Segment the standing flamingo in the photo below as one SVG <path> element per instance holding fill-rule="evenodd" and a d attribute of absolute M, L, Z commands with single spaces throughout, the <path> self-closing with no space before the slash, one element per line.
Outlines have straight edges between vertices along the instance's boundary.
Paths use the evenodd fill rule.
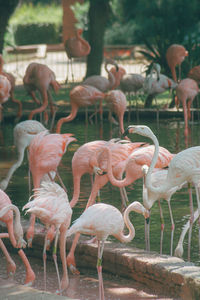
<path fill-rule="evenodd" d="M 65 42 L 65 50 L 69 59 L 71 63 L 71 70 L 72 68 L 72 59 L 74 58 L 78 58 L 86 56 L 90 53 L 91 49 L 91 48 L 88 42 L 81 37 L 81 35 L 83 31 L 82 29 L 77 29 L 75 33 L 75 36 L 67 39 Z M 69 68 L 69 60 L 67 66 L 68 67 L 67 74 L 67 80 L 68 82 Z M 73 72 L 72 70 L 72 78 L 74 82 L 74 77 Z"/>
<path fill-rule="evenodd" d="M 0 53 L 0 74 L 4 76 L 9 80 L 11 85 L 10 94 L 11 101 L 18 104 L 18 109 L 17 118 L 20 119 L 22 115 L 22 105 L 21 101 L 20 101 L 16 99 L 15 99 L 14 95 L 15 83 L 15 78 L 11 73 L 5 72 L 3 70 L 3 65 L 4 63 L 2 55 Z"/>
<path fill-rule="evenodd" d="M 69 281 L 67 272 L 66 259 L 66 233 L 71 221 L 72 210 L 69 204 L 68 197 L 64 189 L 60 187 L 57 183 L 53 182 L 42 182 L 41 187 L 35 190 L 34 195 L 34 200 L 28 202 L 23 208 L 23 210 L 27 208 L 26 213 L 30 213 L 35 215 L 36 217 L 40 219 L 42 223 L 46 225 L 47 228 L 51 226 L 55 226 L 56 232 L 54 247 L 53 252 L 53 257 L 56 268 L 58 278 L 59 288 L 60 295 L 69 285 Z M 59 233 L 60 233 L 59 241 L 60 247 L 60 254 L 62 263 L 63 273 L 63 277 L 60 283 L 60 279 L 57 262 L 57 245 Z M 45 291 L 46 289 L 46 257 L 47 237 L 45 237 L 44 248 L 43 253 L 44 271 Z"/>
<path fill-rule="evenodd" d="M 200 82 L 200 67 L 199 65 L 194 67 L 189 71 L 189 72 L 187 77 L 192 79 L 196 81 L 199 86 Z"/>
<path fill-rule="evenodd" d="M 170 201 L 173 194 L 183 186 L 177 186 L 170 190 L 167 194 L 165 193 L 155 193 L 146 188 L 146 176 L 148 172 L 149 168 L 148 166 L 144 165 L 142 168 L 144 174 L 143 195 L 143 203 L 144 207 L 150 211 L 150 210 L 156 201 L 158 201 L 159 206 L 160 210 L 161 228 L 160 249 L 160 253 L 162 254 L 163 233 L 164 231 L 164 221 L 161 204 L 160 203 L 160 199 L 162 198 L 166 200 L 168 205 L 171 223 L 171 237 L 170 250 L 170 254 L 172 257 L 173 249 L 173 243 L 174 231 L 175 227 L 173 217 Z M 151 177 L 151 182 L 154 187 L 157 187 L 163 185 L 167 177 L 168 170 L 166 169 L 154 169 L 154 173 L 153 171 Z M 149 222 L 147 225 L 147 231 L 146 235 L 148 238 L 149 234 Z M 149 241 L 147 241 L 147 245 L 149 245 Z M 148 248 L 149 248 L 150 251 L 150 245 Z M 184 182 L 183 185 L 185 184 Z"/>
<path fill-rule="evenodd" d="M 165 182 L 161 185 L 156 187 L 152 185 L 151 177 L 153 169 L 156 165 L 159 158 L 159 143 L 156 137 L 153 133 L 150 128 L 144 125 L 130 125 L 124 133 L 135 133 L 143 136 L 148 137 L 152 140 L 155 146 L 155 150 L 153 156 L 149 169 L 146 176 L 146 187 L 151 193 L 163 195 L 170 196 L 172 191 L 177 187 L 181 187 L 186 181 L 189 187 L 190 209 L 190 227 L 192 228 L 194 217 L 193 209 L 192 196 L 191 184 L 194 184 L 195 188 L 198 208 L 200 214 L 199 185 L 198 187 L 200 176 L 200 146 L 191 147 L 184 150 L 175 155 L 170 162 L 168 171 L 167 176 Z M 189 244 L 191 240 L 191 229 L 189 235 Z M 188 258 L 190 258 L 190 245 L 188 253 Z"/>
<path fill-rule="evenodd" d="M 79 107 L 86 107 L 90 105 L 93 105 L 100 101 L 100 108 L 101 120 L 102 118 L 102 101 L 104 97 L 104 94 L 100 91 L 94 87 L 87 85 L 79 85 L 75 87 L 70 91 L 70 95 L 71 113 L 66 117 L 64 117 L 58 120 L 56 128 L 56 132 L 60 134 L 61 128 L 63 123 L 72 121 L 76 116 L 78 111 Z"/>
<path fill-rule="evenodd" d="M 7 78 L 6 76 L 2 75 L 0 75 L 0 124 L 2 120 L 2 108 L 3 110 L 2 104 L 7 101 L 10 96 L 11 86 L 10 82 Z"/>
<path fill-rule="evenodd" d="M 54 72 L 47 66 L 45 64 L 35 63 L 36 62 L 29 64 L 26 70 L 23 80 L 25 88 L 31 96 L 36 103 L 40 105 L 40 101 L 36 98 L 35 91 L 39 91 L 40 94 L 42 98 L 43 104 L 38 108 L 33 110 L 29 115 L 29 120 L 31 120 L 35 114 L 40 113 L 45 111 L 48 105 L 48 100 L 50 101 L 50 105 L 52 116 L 52 120 L 54 120 L 55 114 L 55 108 L 52 106 L 54 105 L 52 99 L 51 92 L 50 94 L 49 88 L 52 87 L 56 93 L 60 88 L 60 86 L 56 79 Z M 49 121 L 48 120 L 48 116 L 46 112 L 45 118 L 45 122 Z"/>
<path fill-rule="evenodd" d="M 87 208 L 83 213 L 74 223 L 69 229 L 66 236 L 70 236 L 75 233 L 78 233 L 90 235 L 94 235 L 97 237 L 98 243 L 97 268 L 99 283 L 99 299 L 104 300 L 104 291 L 102 273 L 102 261 L 104 246 L 105 242 L 109 235 L 112 235 L 116 238 L 121 242 L 126 243 L 131 241 L 135 236 L 135 230 L 129 218 L 129 213 L 132 211 L 142 214 L 145 218 L 149 217 L 148 213 L 141 203 L 135 201 L 128 206 L 125 211 L 123 217 L 119 210 L 113 206 L 108 204 L 102 203 L 95 204 Z M 125 226 L 125 223 L 129 231 L 127 235 L 124 235 L 123 231 Z"/>
<path fill-rule="evenodd" d="M 105 94 L 105 100 L 110 110 L 109 113 L 109 118 L 111 123 L 112 121 L 112 112 L 114 112 L 117 116 L 119 121 L 119 125 L 121 134 L 125 133 L 124 132 L 124 123 L 123 125 L 124 118 L 124 114 L 126 110 L 127 104 L 126 97 L 122 91 L 118 90 L 113 90 Z"/>
<path fill-rule="evenodd" d="M 44 175 L 48 173 L 51 179 L 51 173 L 52 171 L 56 173 L 60 180 L 62 184 L 63 184 L 57 170 L 63 155 L 65 154 L 67 147 L 72 141 L 76 141 L 75 137 L 71 137 L 72 134 L 48 134 L 44 131 L 35 136 L 35 137 L 31 142 L 29 148 L 29 165 L 31 173 L 32 173 L 34 189 L 39 188 Z M 27 231 L 26 235 L 28 242 L 28 246 L 31 246 L 34 235 L 35 214 L 31 214 L 30 223 L 29 227 Z"/>
<path fill-rule="evenodd" d="M 26 245 L 25 241 L 23 239 L 23 229 L 21 225 L 20 218 L 20 213 L 18 208 L 14 204 L 13 206 L 10 199 L 8 196 L 4 191 L 0 190 L 0 221 L 4 222 L 6 224 L 8 231 L 8 236 L 10 240 L 12 245 L 14 248 L 18 248 L 18 253 L 25 266 L 26 270 L 26 275 L 25 284 L 29 284 L 30 285 L 34 282 L 35 278 L 35 275 L 27 258 L 23 250 L 23 249 Z M 0 239 L 4 237 L 8 237 L 4 233 L 0 233 Z M 11 272 L 15 271 L 12 266 L 9 266 Z M 15 214 L 15 219 L 13 222 L 13 210 Z M 8 253 L 6 250 L 5 254 Z"/>
<path fill-rule="evenodd" d="M 97 161 L 98 153 L 101 152 L 101 147 L 104 147 L 106 145 L 111 148 L 112 152 L 112 166 L 114 175 L 118 178 L 121 179 L 123 172 L 125 163 L 127 158 L 132 152 L 138 148 L 146 145 L 140 142 L 138 143 L 132 143 L 125 141 L 124 142 L 120 140 L 117 142 L 113 142 L 112 140 L 107 142 L 103 141 L 95 141 L 87 143 L 82 146 L 76 151 L 72 160 L 72 169 L 74 184 L 74 190 L 73 197 L 70 203 L 71 207 L 74 207 L 77 203 L 80 192 L 80 179 L 83 174 L 84 170 L 89 173 L 95 172 L 96 173 L 94 181 L 88 201 L 86 207 L 93 205 L 100 189 L 109 181 L 109 179 L 106 173 L 102 172 L 100 168 L 105 169 L 107 168 L 103 165 L 107 162 L 103 159 L 99 162 Z M 73 274 L 80 274 L 76 266 L 74 253 L 79 239 L 80 234 L 76 234 L 69 252 L 67 256 L 67 262 L 68 266 Z M 122 200 L 123 207 L 126 207 L 127 196 L 124 188 L 120 188 L 120 192 Z"/>
<path fill-rule="evenodd" d="M 92 86 L 104 93 L 114 88 L 116 80 L 114 75 L 113 74 L 109 69 L 108 71 L 108 65 L 111 64 L 115 66 L 117 72 L 118 70 L 118 66 L 116 62 L 111 59 L 106 59 L 105 64 L 105 69 L 108 74 L 108 80 L 106 77 L 99 75 L 93 75 L 86 78 L 82 83 L 83 85 L 87 85 Z"/>
<path fill-rule="evenodd" d="M 184 132 L 186 137 L 188 134 L 188 120 L 192 119 L 191 118 L 191 114 L 190 109 L 191 109 L 191 105 L 194 99 L 198 93 L 199 91 L 198 85 L 196 81 L 190 78 L 186 78 L 182 80 L 181 80 L 177 87 L 176 88 L 176 92 L 177 96 L 175 99 L 177 108 L 179 105 L 180 100 L 182 103 L 184 115 L 185 128 Z"/>
<path fill-rule="evenodd" d="M 113 89 L 119 88 L 121 81 L 126 73 L 126 70 L 122 67 L 118 66 L 118 68 L 114 67 L 113 67 L 108 71 L 110 72 L 114 75 L 115 79 L 115 83 L 113 87 Z"/>
<path fill-rule="evenodd" d="M 29 146 L 31 141 L 39 132 L 47 130 L 41 123 L 35 120 L 27 120 L 19 123 L 15 126 L 13 131 L 14 137 L 14 144 L 17 150 L 18 154 L 18 158 L 17 160 L 12 166 L 9 170 L 6 177 L 0 182 L 0 187 L 3 191 L 4 190 L 6 189 L 13 174 L 16 170 L 19 166 L 20 167 L 23 161 L 24 157 L 24 153 L 25 149 Z"/>
<path fill-rule="evenodd" d="M 184 46 L 177 44 L 173 44 L 167 49 L 166 54 L 166 59 L 169 67 L 171 71 L 173 80 L 176 82 L 177 82 L 176 67 L 178 64 L 179 68 L 179 80 L 181 80 L 181 65 L 185 58 L 186 57 L 188 56 L 188 52 L 185 48 Z"/>

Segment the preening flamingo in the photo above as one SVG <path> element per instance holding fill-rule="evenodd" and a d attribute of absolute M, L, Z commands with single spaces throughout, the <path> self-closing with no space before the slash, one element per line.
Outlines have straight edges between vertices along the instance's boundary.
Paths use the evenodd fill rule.
<path fill-rule="evenodd" d="M 18 248 L 18 253 L 21 259 L 25 266 L 26 270 L 26 275 L 25 284 L 30 285 L 34 282 L 35 278 L 35 274 L 31 267 L 31 266 L 23 250 L 24 247 L 26 247 L 26 243 L 23 239 L 23 229 L 20 220 L 20 213 L 18 207 L 14 205 L 13 206 L 10 199 L 8 196 L 4 191 L 0 190 L 0 221 L 4 222 L 6 224 L 8 231 L 8 235 L 3 233 L 0 233 L 0 239 L 5 237 L 9 237 L 11 243 L 14 248 Z M 11 260 L 11 264 L 9 263 L 9 267 L 8 271 L 14 272 L 16 268 L 13 268 L 12 262 Z M 13 217 L 13 211 L 15 214 L 15 220 Z M 5 249 L 5 247 L 1 242 L 1 246 L 3 245 L 3 249 Z M 5 254 L 8 253 L 6 250 Z"/>
<path fill-rule="evenodd" d="M 43 181 L 40 188 L 39 188 L 34 191 L 34 200 L 28 202 L 23 208 L 23 210 L 27 208 L 26 213 L 30 213 L 35 215 L 36 217 L 40 219 L 43 224 L 48 228 L 51 226 L 55 226 L 56 232 L 55 241 L 53 251 L 53 257 L 55 264 L 58 278 L 59 288 L 59 293 L 61 294 L 68 287 L 69 283 L 66 262 L 66 233 L 71 221 L 72 210 L 69 204 L 68 197 L 64 189 L 60 187 L 57 183 L 53 182 L 47 182 Z M 58 236 L 59 238 L 60 254 L 62 263 L 63 273 L 63 277 L 60 283 L 60 279 L 57 262 L 57 248 Z M 46 289 L 46 254 L 47 240 L 47 236 L 45 236 L 44 248 L 43 253 L 44 271 L 45 291 Z"/>
<path fill-rule="evenodd" d="M 83 85 L 87 85 L 92 86 L 104 93 L 114 88 L 116 81 L 115 77 L 111 71 L 109 70 L 108 69 L 108 65 L 112 64 L 113 65 L 115 66 L 117 72 L 118 70 L 118 66 L 116 62 L 111 59 L 106 59 L 105 64 L 105 69 L 108 74 L 108 80 L 106 77 L 99 75 L 93 75 L 86 78 L 82 83 Z"/>
<path fill-rule="evenodd" d="M 74 190 L 73 197 L 70 203 L 71 207 L 72 207 L 77 203 L 80 192 L 80 179 L 83 174 L 84 170 L 89 173 L 95 172 L 96 173 L 94 181 L 88 201 L 86 207 L 93 205 L 100 189 L 109 181 L 107 174 L 100 169 L 106 169 L 107 168 L 103 165 L 107 163 L 103 158 L 101 161 L 97 161 L 98 153 L 101 152 L 101 147 L 104 147 L 106 145 L 111 148 L 112 152 L 112 166 L 114 175 L 121 180 L 124 168 L 123 165 L 127 158 L 132 152 L 138 148 L 146 145 L 140 142 L 138 143 L 132 143 L 125 141 L 114 141 L 112 140 L 107 142 L 105 141 L 95 141 L 87 143 L 83 145 L 76 151 L 72 160 L 72 169 L 74 184 Z M 67 256 L 67 264 L 73 274 L 80 274 L 76 267 L 75 258 L 74 254 L 78 241 L 80 234 L 76 234 L 69 252 Z M 127 203 L 127 198 L 125 189 L 120 187 L 120 192 L 122 200 L 122 204 L 125 209 Z"/>
<path fill-rule="evenodd" d="M 146 182 L 145 180 L 147 190 L 155 194 L 165 195 L 169 197 L 176 187 L 181 187 L 186 181 L 189 186 L 190 208 L 190 220 L 191 228 L 193 223 L 194 217 L 193 210 L 192 195 L 191 184 L 194 184 L 195 188 L 198 208 L 200 216 L 200 212 L 199 187 L 198 185 L 200 177 L 200 146 L 191 147 L 184 150 L 175 155 L 172 159 L 169 165 L 167 176 L 165 182 L 161 185 L 156 187 L 152 185 L 151 176 L 152 172 L 158 161 L 159 157 L 159 143 L 156 137 L 148 126 L 142 125 L 130 125 L 124 133 L 134 133 L 150 138 L 153 142 L 155 146 L 154 154 L 146 176 Z M 191 229 L 189 235 L 189 245 L 191 240 Z M 190 246 L 188 252 L 190 254 Z M 188 253 L 188 257 L 190 260 L 190 256 Z"/>
<path fill-rule="evenodd" d="M 63 184 L 61 179 L 58 173 L 57 169 L 63 156 L 65 153 L 68 145 L 72 142 L 77 140 L 69 133 L 67 134 L 48 134 L 44 131 L 34 137 L 30 144 L 29 149 L 29 165 L 33 180 L 34 189 L 39 188 L 44 175 L 47 174 L 51 177 L 51 171 L 55 172 L 59 178 L 62 184 Z M 28 243 L 28 246 L 31 246 L 34 235 L 34 231 L 35 217 L 32 213 L 30 220 L 30 224 L 26 234 L 27 239 Z"/>
<path fill-rule="evenodd" d="M 171 71 L 173 80 L 176 82 L 177 82 L 176 68 L 177 64 L 179 68 L 179 80 L 181 80 L 181 65 L 184 60 L 188 55 L 188 51 L 186 50 L 184 46 L 177 44 L 173 44 L 167 49 L 166 54 L 166 59 L 169 67 Z"/>
<path fill-rule="evenodd" d="M 127 104 L 126 97 L 122 91 L 118 90 L 111 90 L 113 91 L 109 91 L 106 95 L 105 93 L 105 101 L 110 110 L 109 111 L 109 117 L 111 124 L 112 122 L 112 112 L 117 115 L 119 123 L 120 130 L 120 134 L 123 134 L 124 132 L 124 114 L 126 110 Z"/>
<path fill-rule="evenodd" d="M 71 63 L 71 70 L 72 68 L 72 59 L 74 58 L 78 58 L 86 56 L 90 53 L 91 49 L 90 45 L 89 44 L 86 40 L 81 37 L 81 35 L 83 31 L 82 29 L 77 29 L 75 33 L 75 36 L 73 37 L 68 38 L 65 42 L 65 50 L 69 59 Z M 68 82 L 69 68 L 69 62 L 68 60 L 67 69 L 67 80 Z M 72 71 L 72 78 L 74 82 L 74 80 L 73 69 Z"/>
<path fill-rule="evenodd" d="M 0 53 L 0 74 L 4 76 L 9 80 L 11 85 L 10 94 L 11 101 L 18 104 L 18 109 L 17 118 L 20 119 L 22 115 L 22 105 L 21 101 L 17 100 L 14 95 L 15 83 L 15 78 L 11 73 L 5 72 L 3 70 L 4 61 L 2 56 Z"/>
<path fill-rule="evenodd" d="M 4 190 L 6 189 L 13 174 L 16 170 L 17 168 L 21 166 L 22 162 L 23 162 L 25 149 L 29 146 L 31 141 L 39 132 L 47 130 L 41 123 L 35 120 L 27 120 L 19 123 L 15 126 L 13 131 L 14 139 L 14 144 L 16 148 L 18 153 L 18 157 L 17 160 L 12 166 L 9 170 L 6 177 L 0 182 L 0 187 L 3 191 Z"/>
<path fill-rule="evenodd" d="M 113 87 L 113 89 L 119 88 L 121 81 L 126 73 L 126 70 L 122 67 L 118 66 L 118 68 L 114 67 L 111 68 L 110 71 L 114 76 L 115 78 L 115 83 Z"/>
<path fill-rule="evenodd" d="M 2 120 L 2 108 L 3 110 L 2 104 L 7 101 L 10 96 L 11 86 L 10 82 L 7 78 L 6 76 L 2 75 L 0 75 L 0 124 Z"/>
<path fill-rule="evenodd" d="M 177 87 L 176 88 L 176 99 L 175 97 L 176 106 L 179 107 L 179 102 L 181 102 L 183 107 L 184 116 L 185 128 L 184 132 L 186 137 L 188 134 L 188 120 L 192 119 L 191 118 L 191 111 L 190 113 L 192 103 L 194 99 L 197 95 L 199 91 L 198 85 L 196 81 L 190 78 L 186 78 L 182 80 L 181 80 Z"/>
<path fill-rule="evenodd" d="M 135 236 L 135 230 L 131 222 L 130 223 L 129 215 L 131 211 L 135 211 L 142 214 L 145 218 L 149 217 L 148 213 L 141 203 L 135 201 L 128 206 L 125 211 L 123 217 L 119 210 L 113 206 L 108 204 L 102 203 L 95 204 L 87 208 L 83 213 L 73 224 L 69 229 L 66 236 L 70 236 L 75 233 L 78 233 L 90 235 L 94 235 L 97 237 L 98 243 L 97 268 L 99 283 L 99 300 L 105 300 L 104 293 L 102 271 L 102 261 L 104 246 L 105 242 L 109 235 L 112 235 L 116 238 L 121 242 L 126 243 L 131 241 Z M 125 226 L 126 225 L 129 231 L 127 235 L 124 235 L 123 231 Z"/>
<path fill-rule="evenodd" d="M 100 91 L 94 87 L 87 85 L 79 85 L 75 87 L 70 91 L 70 95 L 71 113 L 66 117 L 64 117 L 58 120 L 56 127 L 56 132 L 60 134 L 61 128 L 63 123 L 72 121 L 76 116 L 78 111 L 79 107 L 88 107 L 86 106 L 97 104 L 95 103 L 100 102 L 100 109 L 101 119 L 102 117 L 102 101 L 104 97 L 104 94 Z"/>
<path fill-rule="evenodd" d="M 170 254 L 172 257 L 173 249 L 173 243 L 174 231 L 175 227 L 174 222 L 173 215 L 170 202 L 172 195 L 178 190 L 182 188 L 182 184 L 181 186 L 177 186 L 172 189 L 166 193 L 155 193 L 146 188 L 146 176 L 148 172 L 149 168 L 147 165 L 143 165 L 142 170 L 144 174 L 143 195 L 143 203 L 144 207 L 150 211 L 155 202 L 158 201 L 159 206 L 160 210 L 161 225 L 161 229 L 160 250 L 161 255 L 162 253 L 163 234 L 164 230 L 164 220 L 161 206 L 160 201 L 162 198 L 166 200 L 168 205 L 171 223 L 171 237 L 170 250 Z M 156 169 L 155 167 L 154 171 L 151 176 L 151 182 L 154 187 L 157 187 L 163 185 L 167 177 L 168 170 L 166 169 Z M 149 228 L 148 228 L 150 223 L 148 223 L 147 226 L 147 231 L 146 236 L 149 237 Z M 148 240 L 147 245 L 149 245 L 148 250 L 150 250 L 150 245 Z M 183 185 L 185 184 L 184 182 Z"/>
<path fill-rule="evenodd" d="M 38 108 L 33 110 L 29 115 L 29 120 L 31 120 L 34 116 L 34 115 L 38 113 L 45 112 L 45 122 L 48 122 L 48 116 L 46 110 L 46 109 L 48 105 L 48 100 L 50 103 L 50 107 L 52 116 L 52 120 L 54 120 L 56 109 L 55 111 L 54 105 L 51 94 L 49 90 L 51 86 L 56 93 L 60 88 L 60 86 L 56 79 L 54 72 L 47 66 L 45 64 L 35 63 L 36 62 L 29 64 L 26 70 L 25 75 L 23 79 L 24 86 L 27 91 L 31 96 L 34 101 L 39 105 L 40 105 L 40 101 L 36 98 L 35 91 L 39 92 L 42 98 L 42 105 Z"/>

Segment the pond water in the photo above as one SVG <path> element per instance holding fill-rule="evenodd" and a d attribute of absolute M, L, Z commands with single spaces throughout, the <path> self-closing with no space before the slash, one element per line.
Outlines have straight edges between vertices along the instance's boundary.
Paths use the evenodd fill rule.
<path fill-rule="evenodd" d="M 100 124 L 86 126 L 84 120 L 75 119 L 73 122 L 64 124 L 62 128 L 62 133 L 73 133 L 77 139 L 77 142 L 70 145 L 61 162 L 59 168 L 59 172 L 68 190 L 69 199 L 72 199 L 73 189 L 73 180 L 71 172 L 71 162 L 74 152 L 82 145 L 87 142 L 101 139 L 108 140 L 113 137 L 118 137 L 119 128 L 113 124 L 112 131 L 109 122 L 105 120 L 102 127 Z M 171 153 L 176 153 L 186 148 L 184 137 L 184 122 L 176 119 L 160 120 L 159 125 L 153 120 L 140 119 L 140 124 L 148 125 L 158 138 L 160 146 L 167 148 Z M 25 157 L 23 164 L 14 174 L 6 191 L 13 203 L 17 205 L 20 209 L 29 200 L 28 179 L 28 166 L 27 157 Z M 2 180 L 10 167 L 16 159 L 16 152 L 13 146 L 13 132 L 14 124 L 10 124 L 3 123 L 1 129 L 0 160 L 0 180 Z M 189 199 L 186 187 L 172 196 L 171 203 L 175 224 L 174 250 L 176 246 L 183 226 L 189 218 Z M 160 245 L 159 241 L 160 237 L 160 218 L 158 206 L 156 202 L 151 211 L 151 223 L 150 230 L 151 250 L 159 253 Z M 73 211 L 73 220 L 77 218 L 82 212 L 85 206 L 91 190 L 91 183 L 89 174 L 85 174 L 82 178 L 81 183 L 81 191 L 80 198 Z M 101 198 L 103 202 L 111 204 L 121 209 L 121 201 L 119 189 L 109 183 L 101 189 Z M 132 213 L 131 218 L 136 230 L 136 235 L 131 244 L 139 248 L 145 248 L 144 229 L 144 218 L 140 215 Z M 163 199 L 161 202 L 163 208 L 165 223 L 163 246 L 163 254 L 170 254 L 170 242 L 171 228 L 167 202 Z M 126 188 L 127 194 L 130 202 L 137 200 L 142 202 L 142 179 L 140 179 Z M 200 261 L 198 253 L 198 224 L 194 224 L 192 236 L 191 259 L 195 264 L 200 265 Z M 191 128 L 190 137 L 188 146 L 194 146 L 199 145 L 200 136 L 199 123 L 194 121 L 190 126 Z M 130 136 L 132 141 L 143 141 L 151 143 L 151 141 L 137 135 Z M 184 242 L 184 259 L 187 260 L 187 235 Z M 196 199 L 194 194 L 194 207 L 196 210 Z M 125 128 L 129 125 L 125 120 Z M 108 238 L 115 241 L 113 237 Z M 130 124 L 135 124 L 131 121 Z"/>

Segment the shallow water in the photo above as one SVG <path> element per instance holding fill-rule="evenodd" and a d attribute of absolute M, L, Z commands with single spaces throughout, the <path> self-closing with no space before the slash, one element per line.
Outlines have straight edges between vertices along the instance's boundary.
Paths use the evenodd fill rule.
<path fill-rule="evenodd" d="M 69 199 L 72 199 L 73 189 L 73 180 L 71 172 L 71 161 L 74 153 L 78 147 L 86 142 L 101 139 L 108 140 L 113 137 L 119 137 L 119 131 L 118 127 L 113 125 L 111 130 L 110 125 L 105 119 L 102 128 L 99 124 L 86 126 L 84 121 L 76 119 L 72 122 L 63 125 L 62 129 L 62 133 L 73 133 L 77 139 L 77 142 L 70 145 L 61 162 L 59 168 L 59 172 L 68 190 Z M 149 125 L 157 137 L 159 141 L 160 146 L 166 147 L 171 153 L 176 153 L 186 148 L 184 137 L 184 125 L 183 121 L 170 119 L 171 120 L 160 120 L 159 126 L 154 120 L 140 120 L 140 124 Z M 13 203 L 17 205 L 20 209 L 29 200 L 28 179 L 28 168 L 27 157 L 25 157 L 23 164 L 14 174 L 6 191 Z M 13 130 L 14 124 L 8 124 L 2 123 L 0 151 L 0 180 L 3 179 L 7 172 L 9 167 L 13 164 L 16 159 L 16 153 L 13 144 Z M 186 188 L 173 195 L 171 202 L 175 224 L 174 249 L 176 247 L 182 227 L 189 218 L 189 200 Z M 150 230 L 151 250 L 159 252 L 160 246 L 160 219 L 158 206 L 156 202 L 151 211 L 151 228 Z M 82 176 L 80 198 L 73 212 L 73 221 L 80 215 L 84 208 L 90 193 L 91 187 L 91 183 L 89 174 Z M 121 208 L 120 190 L 109 183 L 101 189 L 101 198 L 103 202 L 111 204 Z M 144 235 L 144 219 L 141 215 L 133 214 L 131 216 L 137 234 L 131 244 L 140 248 L 145 248 Z M 163 245 L 163 254 L 169 254 L 170 250 L 170 228 L 171 228 L 167 204 L 163 199 L 162 204 L 165 222 L 165 227 Z M 129 200 L 131 202 L 136 200 L 142 202 L 142 179 L 138 179 L 134 184 L 126 188 Z M 196 264 L 200 264 L 198 253 L 198 229 L 196 223 L 193 228 L 191 255 L 191 260 Z M 191 129 L 189 146 L 194 146 L 199 145 L 200 135 L 198 122 L 190 124 Z M 132 141 L 143 141 L 151 143 L 151 141 L 136 135 L 130 137 Z M 187 235 L 184 244 L 184 259 L 187 259 Z M 196 209 L 195 193 L 194 195 L 194 206 Z M 109 239 L 116 241 L 111 236 Z M 125 122 L 125 129 L 128 124 Z M 135 124 L 131 121 L 130 124 Z"/>

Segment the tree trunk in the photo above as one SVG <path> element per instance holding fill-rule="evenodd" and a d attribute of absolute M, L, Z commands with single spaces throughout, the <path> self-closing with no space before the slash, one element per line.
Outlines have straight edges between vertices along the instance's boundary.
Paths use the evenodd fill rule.
<path fill-rule="evenodd" d="M 2 54 L 4 46 L 4 39 L 6 30 L 9 20 L 9 19 L 15 10 L 19 2 L 19 0 L 0 0 L 0 13 L 1 11 L 0 20 L 0 53 Z"/>
<path fill-rule="evenodd" d="M 89 26 L 88 35 L 89 43 L 91 47 L 91 51 L 87 58 L 87 68 L 86 77 L 93 75 L 100 75 L 101 73 L 101 66 L 103 58 L 104 42 L 104 35 L 111 10 L 108 0 L 90 0 L 90 6 L 88 14 L 89 20 Z"/>

